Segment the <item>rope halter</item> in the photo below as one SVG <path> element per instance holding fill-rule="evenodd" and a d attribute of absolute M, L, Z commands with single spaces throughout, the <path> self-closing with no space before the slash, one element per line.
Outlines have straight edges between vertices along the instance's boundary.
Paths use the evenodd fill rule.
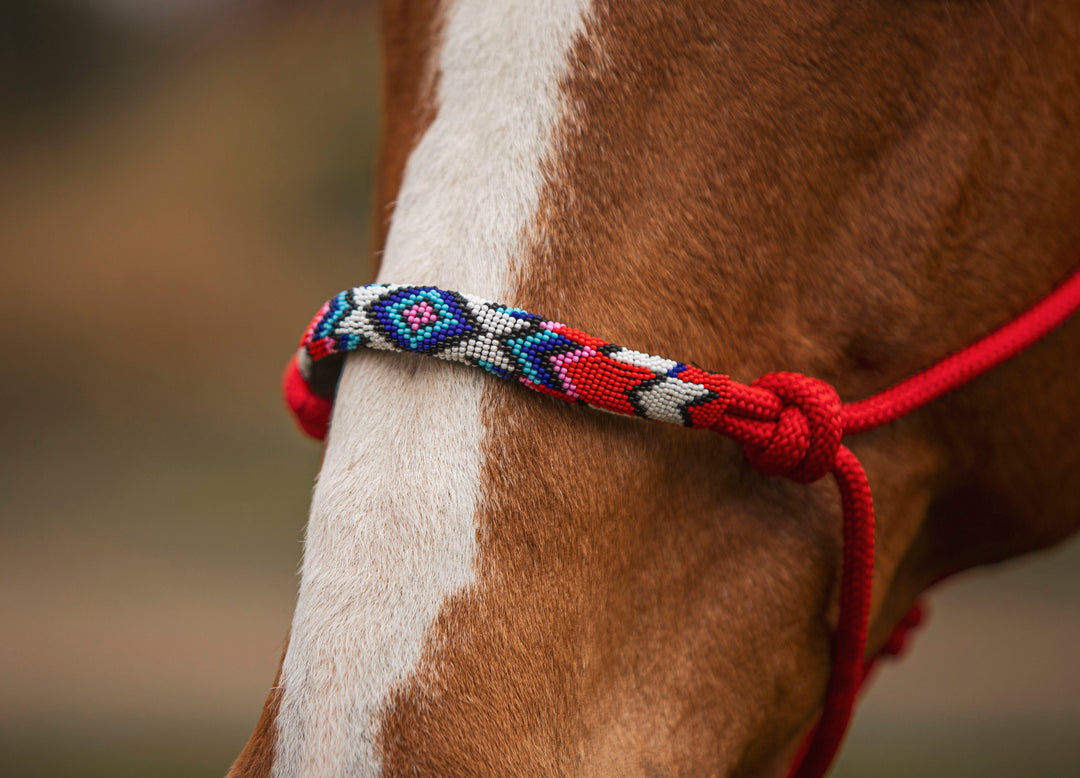
<path fill-rule="evenodd" d="M 1026 312 L 989 335 L 906 380 L 861 402 L 843 404 L 832 385 L 798 373 L 773 372 L 747 385 L 694 366 L 625 349 L 540 316 L 469 295 L 430 287 L 371 285 L 345 290 L 326 303 L 305 332 L 298 351 L 287 368 L 283 386 L 287 401 L 303 431 L 321 440 L 326 435 L 343 354 L 362 348 L 421 353 L 478 367 L 500 378 L 573 402 L 611 412 L 713 430 L 740 443 L 752 468 L 765 475 L 784 477 L 805 485 L 832 474 L 842 502 L 843 544 L 838 625 L 833 640 L 830 675 L 822 714 L 791 770 L 794 778 L 818 778 L 826 773 L 842 741 L 869 664 L 865 656 L 874 562 L 874 513 L 869 483 L 860 462 L 842 442 L 844 435 L 868 431 L 902 417 L 1009 359 L 1050 332 L 1080 308 L 1080 273 L 1078 269 L 1061 285 Z M 898 653 L 909 630 L 919 622 L 919 611 L 914 608 L 894 629 L 882 653 Z"/>

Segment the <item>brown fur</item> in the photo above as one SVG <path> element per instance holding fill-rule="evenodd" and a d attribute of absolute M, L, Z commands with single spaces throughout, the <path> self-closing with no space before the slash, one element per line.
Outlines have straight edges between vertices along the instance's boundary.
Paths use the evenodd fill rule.
<path fill-rule="evenodd" d="M 375 245 L 379 251 L 384 244 L 392 216 L 394 199 L 400 187 L 406 161 L 435 116 L 438 76 L 434 61 L 423 53 L 437 51 L 441 34 L 440 0 L 385 0 L 380 17 L 382 50 L 381 127 L 382 148 L 378 158 L 375 185 Z"/>
<path fill-rule="evenodd" d="M 1043 2 L 626 3 L 602 1 L 563 88 L 580 121 L 565 134 L 514 303 L 630 347 L 699 364 L 746 381 L 772 370 L 797 370 L 829 380 L 848 400 L 865 397 L 975 339 L 1032 303 L 1076 265 L 1080 242 L 1080 12 L 1070 0 Z M 387 775 L 772 775 L 817 712 L 827 677 L 839 558 L 839 504 L 830 482 L 804 487 L 752 474 L 734 444 L 705 433 L 601 415 L 491 381 L 478 586 L 443 609 L 421 671 L 395 698 L 380 733 Z M 946 574 L 1052 544 L 1080 525 L 1080 496 L 1071 480 L 1080 467 L 1080 415 L 1075 402 L 1080 323 L 1074 321 L 1023 356 L 908 419 L 849 441 L 869 473 L 878 509 L 879 541 L 871 642 L 877 646 L 918 593 Z M 382 168 L 380 213 L 388 207 L 406 154 L 394 150 L 396 127 L 416 127 L 391 114 Z M 401 57 L 419 57 L 422 37 L 401 48 Z"/>
<path fill-rule="evenodd" d="M 274 745 L 277 737 L 277 729 L 276 722 L 283 691 L 280 685 L 281 667 L 288 645 L 288 641 L 283 649 L 281 661 L 269 694 L 251 737 L 231 767 L 228 774 L 229 778 L 263 778 L 269 775 L 272 770 Z"/>

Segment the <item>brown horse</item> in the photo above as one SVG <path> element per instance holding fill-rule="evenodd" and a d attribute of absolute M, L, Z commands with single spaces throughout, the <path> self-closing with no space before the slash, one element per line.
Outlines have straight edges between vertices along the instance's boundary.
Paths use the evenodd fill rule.
<path fill-rule="evenodd" d="M 641 351 L 660 353 L 748 381 L 772 370 L 792 370 L 824 378 L 848 400 L 870 395 L 1006 322 L 1068 274 L 1080 255 L 1080 9 L 1073 0 L 733 2 L 577 0 L 385 0 L 383 139 L 377 180 L 382 282 L 435 284 L 522 306 Z M 346 362 L 308 527 L 300 592 L 288 648 L 255 733 L 232 768 L 232 776 L 519 775 L 779 775 L 820 710 L 828 673 L 840 557 L 839 506 L 829 481 L 806 487 L 752 473 L 734 444 L 710 434 L 597 414 L 528 393 L 457 365 L 398 354 L 362 353 Z M 909 418 L 850 441 L 874 485 L 879 531 L 869 651 L 876 651 L 913 599 L 943 576 L 1056 543 L 1080 527 L 1079 321 L 1073 321 L 1022 356 Z"/>

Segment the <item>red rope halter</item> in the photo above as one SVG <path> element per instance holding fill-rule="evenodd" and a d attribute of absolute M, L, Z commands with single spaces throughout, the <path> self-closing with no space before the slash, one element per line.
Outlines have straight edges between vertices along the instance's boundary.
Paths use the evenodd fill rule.
<path fill-rule="evenodd" d="M 798 373 L 772 373 L 746 385 L 701 369 L 639 354 L 629 361 L 605 349 L 621 350 L 601 340 L 525 312 L 428 287 L 361 287 L 343 293 L 326 304 L 306 331 L 298 358 L 293 359 L 285 375 L 286 399 L 304 430 L 320 439 L 326 434 L 336 376 L 322 376 L 323 393 L 313 391 L 311 381 L 321 359 L 364 346 L 424 353 L 477 365 L 503 378 L 517 380 L 535 390 L 612 411 L 673 421 L 681 417 L 685 426 L 709 428 L 741 443 L 751 467 L 766 475 L 780 475 L 805 485 L 832 474 L 841 495 L 843 544 L 838 623 L 832 649 L 831 671 L 822 714 L 791 769 L 792 778 L 818 778 L 827 772 L 846 732 L 860 686 L 874 660 L 865 657 L 874 563 L 874 511 L 868 479 L 858 459 L 842 442 L 843 436 L 871 430 L 904 416 L 981 375 L 1033 344 L 1080 309 L 1080 273 L 1079 269 L 1040 302 L 998 330 L 897 385 L 861 401 L 843 404 L 832 385 Z M 511 342 L 528 351 L 529 339 L 506 340 L 519 324 L 527 324 L 530 338 L 563 338 L 556 375 L 535 366 L 554 352 L 519 353 L 524 372 L 514 372 L 491 361 L 491 355 Z M 906 635 L 922 617 L 917 605 L 894 629 L 881 654 L 899 653 Z M 634 393 L 657 382 L 675 394 L 660 394 L 652 406 Z M 473 318 L 481 312 L 493 333 Z"/>

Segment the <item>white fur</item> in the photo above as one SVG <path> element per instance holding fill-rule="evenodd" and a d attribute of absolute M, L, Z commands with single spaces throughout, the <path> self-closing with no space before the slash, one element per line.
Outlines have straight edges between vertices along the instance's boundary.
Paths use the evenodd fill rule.
<path fill-rule="evenodd" d="M 301 776 L 375 776 L 381 772 L 377 743 L 379 721 L 393 690 L 406 683 L 425 650 L 427 636 L 444 602 L 474 584 L 478 550 L 476 519 L 482 463 L 481 398 L 487 377 L 479 371 L 422 357 L 368 352 L 350 357 L 343 372 L 324 461 L 309 520 L 299 597 L 281 680 L 283 688 L 273 773 L 278 778 Z M 535 214 L 543 181 L 540 162 L 553 154 L 552 136 L 562 108 L 558 89 L 574 36 L 582 30 L 588 0 L 459 0 L 448 10 L 439 62 L 438 113 L 407 164 L 378 280 L 391 283 L 434 284 L 508 302 L 513 264 Z"/>

